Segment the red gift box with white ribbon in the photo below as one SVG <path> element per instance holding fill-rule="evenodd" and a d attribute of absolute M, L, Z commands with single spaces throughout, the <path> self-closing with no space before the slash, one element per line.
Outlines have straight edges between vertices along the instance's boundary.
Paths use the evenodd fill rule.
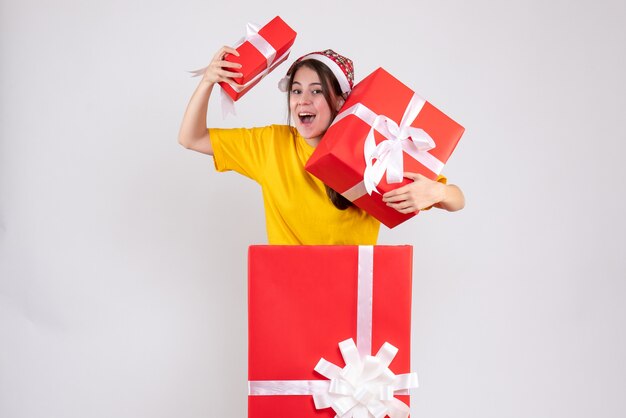
<path fill-rule="evenodd" d="M 404 172 L 417 172 L 433 180 L 437 178 L 464 132 L 464 128 L 383 69 L 379 68 L 356 85 L 335 119 L 307 163 L 306 169 L 329 186 L 391 228 L 407 220 L 417 213 L 403 214 L 387 206 L 382 200 L 382 194 L 413 181 L 402 177 Z"/>
<path fill-rule="evenodd" d="M 249 389 L 248 416 L 252 418 L 377 417 L 405 418 L 409 415 L 408 390 L 417 386 L 417 375 L 410 372 L 412 246 L 251 246 L 249 250 Z"/>
<path fill-rule="evenodd" d="M 297 33 L 278 16 L 260 28 L 252 23 L 247 23 L 246 36 L 238 44 L 236 48 L 240 55 L 238 56 L 228 54 L 224 60 L 242 64 L 242 69 L 230 69 L 228 71 L 241 72 L 244 76 L 232 79 L 237 83 L 246 86 L 242 89 L 236 89 L 224 82 L 219 83 L 226 93 L 235 101 L 244 95 L 266 75 L 288 58 Z"/>

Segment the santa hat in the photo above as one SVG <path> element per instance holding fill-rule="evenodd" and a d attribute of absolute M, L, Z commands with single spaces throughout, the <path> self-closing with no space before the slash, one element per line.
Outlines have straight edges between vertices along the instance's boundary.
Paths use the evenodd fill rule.
<path fill-rule="evenodd" d="M 314 52 L 303 56 L 299 58 L 291 65 L 284 78 L 280 80 L 278 86 L 281 91 L 286 92 L 289 87 L 289 79 L 294 67 L 298 62 L 310 59 L 316 60 L 323 63 L 332 71 L 339 83 L 343 94 L 348 94 L 352 89 L 354 82 L 354 69 L 352 60 L 335 52 L 328 48 L 327 50 L 319 52 Z"/>

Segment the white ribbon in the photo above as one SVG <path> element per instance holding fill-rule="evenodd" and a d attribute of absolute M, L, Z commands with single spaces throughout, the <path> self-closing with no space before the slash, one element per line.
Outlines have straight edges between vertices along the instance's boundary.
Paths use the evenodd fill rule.
<path fill-rule="evenodd" d="M 373 273 L 374 269 L 373 260 L 373 254 L 374 250 L 373 246 L 358 246 L 358 264 L 357 305 L 357 341 L 359 353 L 362 357 L 371 354 L 372 350 L 371 343 L 372 336 L 373 282 Z"/>
<path fill-rule="evenodd" d="M 322 393 L 328 390 L 330 381 L 321 380 L 317 381 L 311 380 L 291 380 L 287 381 L 248 381 L 248 391 L 249 395 L 262 396 L 289 395 L 311 395 L 314 393 Z"/>
<path fill-rule="evenodd" d="M 403 163 L 403 152 L 407 153 L 435 174 L 439 174 L 445 164 L 428 152 L 436 146 L 434 140 L 423 129 L 412 127 L 411 125 L 425 104 L 425 100 L 415 93 L 409 103 L 399 124 L 385 115 L 378 115 L 366 106 L 360 103 L 354 105 L 337 115 L 331 126 L 350 115 L 354 115 L 369 125 L 370 129 L 364 143 L 363 154 L 367 165 L 363 175 L 364 180 L 341 194 L 352 202 L 366 193 L 378 192 L 377 187 L 386 171 L 386 181 L 391 184 L 402 182 L 404 170 Z M 374 130 L 378 132 L 386 138 L 376 146 Z"/>
<path fill-rule="evenodd" d="M 271 72 L 275 68 L 288 58 L 291 48 L 289 48 L 280 57 L 276 58 L 277 51 L 269 42 L 258 33 L 261 28 L 260 26 L 250 22 L 246 23 L 246 35 L 235 44 L 234 48 L 237 48 L 247 41 L 251 43 L 266 59 L 267 63 L 267 68 L 262 71 L 253 78 L 240 87 L 230 86 L 238 93 L 244 90 Z M 221 95 L 222 115 L 224 119 L 229 114 L 236 115 L 233 99 L 221 88 Z M 199 76 L 203 75 L 208 66 L 201 69 L 191 71 L 193 77 Z"/>
<path fill-rule="evenodd" d="M 339 347 L 346 366 L 342 368 L 321 358 L 314 370 L 330 380 L 248 381 L 248 395 L 255 396 L 297 395 L 312 395 L 316 409 L 332 408 L 336 413 L 338 418 L 381 418 L 387 415 L 391 418 L 408 418 L 410 410 L 406 404 L 394 397 L 394 394 L 408 394 L 408 389 L 418 387 L 417 373 L 395 375 L 388 367 L 399 349 L 385 342 L 376 355 L 371 357 L 372 312 L 373 290 L 373 246 L 359 246 L 357 308 L 357 345 L 350 339 L 340 342 Z"/>

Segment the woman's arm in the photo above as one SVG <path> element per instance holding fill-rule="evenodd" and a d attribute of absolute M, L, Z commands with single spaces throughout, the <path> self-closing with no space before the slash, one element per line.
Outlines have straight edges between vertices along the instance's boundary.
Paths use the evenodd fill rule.
<path fill-rule="evenodd" d="M 178 142 L 186 148 L 210 155 L 214 155 L 206 123 L 208 107 L 208 103 L 213 87 L 215 83 L 226 82 L 235 87 L 242 87 L 232 80 L 233 77 L 242 77 L 241 73 L 232 72 L 228 70 L 241 68 L 241 64 L 229 62 L 224 60 L 225 54 L 232 54 L 238 56 L 239 54 L 234 48 L 223 46 L 215 55 L 206 70 L 201 81 L 192 96 L 185 112 L 179 133 Z"/>
<path fill-rule="evenodd" d="M 389 206 L 397 210 L 402 213 L 410 213 L 433 206 L 450 211 L 456 211 L 462 209 L 465 204 L 465 199 L 460 187 L 453 185 L 447 185 L 427 178 L 421 174 L 405 172 L 404 176 L 414 182 L 386 193 L 383 196 L 383 200 Z"/>
<path fill-rule="evenodd" d="M 463 193 L 459 187 L 453 184 L 447 185 L 441 183 L 444 187 L 444 198 L 439 202 L 433 205 L 438 208 L 444 209 L 451 212 L 460 210 L 464 208 L 465 204 L 465 199 Z"/>

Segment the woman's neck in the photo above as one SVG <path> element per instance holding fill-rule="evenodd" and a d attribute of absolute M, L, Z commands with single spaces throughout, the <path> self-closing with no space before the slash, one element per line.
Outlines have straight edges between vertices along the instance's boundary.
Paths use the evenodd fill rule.
<path fill-rule="evenodd" d="M 315 137 L 313 138 L 304 138 L 307 143 L 311 146 L 315 148 L 316 148 L 320 141 L 321 141 L 321 137 Z"/>

